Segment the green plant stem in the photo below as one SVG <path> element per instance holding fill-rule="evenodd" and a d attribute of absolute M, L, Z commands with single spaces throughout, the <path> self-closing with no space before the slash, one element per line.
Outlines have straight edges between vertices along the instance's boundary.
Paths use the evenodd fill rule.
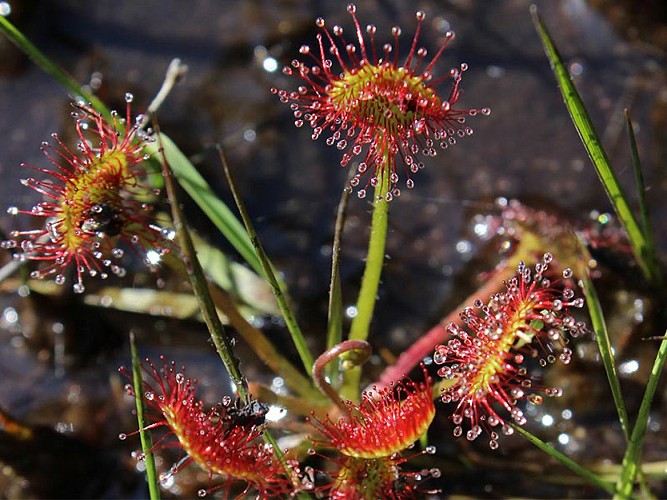
<path fill-rule="evenodd" d="M 378 183 L 376 190 L 376 196 L 374 202 L 368 250 L 367 258 L 356 307 L 356 315 L 352 321 L 349 338 L 357 340 L 363 340 L 367 339 L 376 301 L 384 261 L 388 224 L 388 216 L 389 204 L 384 197 L 387 189 L 386 181 Z"/>
<path fill-rule="evenodd" d="M 616 491 L 615 498 L 624 499 L 630 497 L 633 487 L 633 483 L 640 468 L 640 456 L 649 417 L 651 404 L 656 391 L 658 382 L 667 358 L 667 332 L 665 332 L 665 337 L 660 344 L 658 352 L 646 386 L 645 391 L 635 424 L 622 462 L 623 468 L 620 481 L 616 484 Z"/>
<path fill-rule="evenodd" d="M 163 151 L 161 165 L 167 194 L 172 210 L 172 219 L 180 241 L 184 264 L 198 302 L 213 342 L 220 357 L 242 401 L 246 404 L 250 402 L 246 379 L 242 376 L 239 366 L 239 362 L 234 353 L 231 341 L 226 332 L 219 318 L 208 287 L 208 283 L 205 277 L 199 261 L 177 197 L 173 176 Z M 158 140 L 161 134 L 157 133 Z"/>
<path fill-rule="evenodd" d="M 646 191 L 642 169 L 631 117 L 630 113 L 626 108 L 625 113 L 626 125 L 631 153 L 632 164 L 635 177 L 641 222 L 642 229 L 646 240 L 645 257 L 651 268 L 656 280 L 656 285 L 660 288 L 662 287 L 664 278 L 657 260 L 654 237 L 646 200 Z"/>
<path fill-rule="evenodd" d="M 262 331 L 254 327 L 241 315 L 232 298 L 226 291 L 212 287 L 211 295 L 216 305 L 228 319 L 230 324 L 251 348 L 264 364 L 276 374 L 283 378 L 286 386 L 295 393 L 303 396 L 312 401 L 323 399 L 308 377 L 302 374 L 288 359 L 283 356 Z"/>
<path fill-rule="evenodd" d="M 261 265 L 263 273 L 271 287 L 286 325 L 305 369 L 310 374 L 313 366 L 314 360 L 294 314 L 288 302 L 288 298 L 275 274 L 273 267 L 266 254 L 250 219 L 245 206 L 239 194 L 232 176 L 223 150 L 219 146 L 218 150 L 225 175 L 240 214 L 253 247 Z"/>
<path fill-rule="evenodd" d="M 606 481 L 597 475 L 586 469 L 535 436 L 520 426 L 511 423 L 512 428 L 527 439 L 538 448 L 552 457 L 577 474 L 609 493 L 614 493 L 614 487 L 612 483 Z"/>
<path fill-rule="evenodd" d="M 154 457 L 152 451 L 153 444 L 150 433 L 145 430 L 146 426 L 144 417 L 143 396 L 144 393 L 141 372 L 141 367 L 136 345 L 134 333 L 130 331 L 130 345 L 132 364 L 133 383 L 139 433 L 146 470 L 146 475 L 149 491 L 149 496 L 151 500 L 160 500 L 160 495 L 159 486 Z"/>
<path fill-rule="evenodd" d="M 197 204 L 210 220 L 250 266 L 261 276 L 263 275 L 262 267 L 256 255 L 243 226 L 233 214 L 229 207 L 217 196 L 204 178 L 197 170 L 190 161 L 170 138 L 162 133 L 160 146 L 163 150 L 172 171 L 181 186 L 186 192 Z M 147 153 L 153 155 L 157 153 L 158 145 L 154 143 L 148 143 L 145 149 Z"/>
<path fill-rule="evenodd" d="M 379 181 L 375 188 L 373 209 L 367 257 L 356 307 L 356 315 L 352 320 L 349 339 L 354 340 L 366 340 L 373 315 L 385 256 L 385 251 L 388 228 L 388 222 L 389 202 L 384 198 L 390 187 L 389 169 L 385 168 L 379 176 Z M 360 393 L 361 367 L 354 367 L 344 373 L 344 380 L 341 395 L 346 399 L 358 402 Z M 385 154 L 385 160 L 388 168 L 389 162 Z"/>
<path fill-rule="evenodd" d="M 627 440 L 630 436 L 630 425 L 621 389 L 611 344 L 601 306 L 598 299 L 596 291 L 589 276 L 586 274 L 583 279 L 583 289 L 587 306 L 588 308 L 592 326 L 606 373 L 623 432 Z"/>
<path fill-rule="evenodd" d="M 232 344 L 218 316 L 207 282 L 200 264 L 189 232 L 185 223 L 184 217 L 177 198 L 174 179 L 166 159 L 163 153 L 161 162 L 165 185 L 172 210 L 172 216 L 182 248 L 184 264 L 210 334 L 217 351 L 242 401 L 247 404 L 251 401 L 247 381 L 240 371 L 238 358 L 234 354 Z M 263 433 L 263 439 L 272 446 L 278 459 L 288 475 L 292 478 L 291 467 L 268 429 Z M 161 137 L 158 131 L 157 136 Z"/>
<path fill-rule="evenodd" d="M 7 19 L 3 16 L 0 16 L 0 30 L 22 51 L 27 55 L 44 71 L 51 76 L 70 92 L 75 97 L 81 97 L 92 104 L 94 109 L 102 113 L 106 118 L 110 118 L 110 113 L 108 109 L 97 97 L 81 88 L 80 84 L 72 77 L 56 65 L 33 44 Z"/>

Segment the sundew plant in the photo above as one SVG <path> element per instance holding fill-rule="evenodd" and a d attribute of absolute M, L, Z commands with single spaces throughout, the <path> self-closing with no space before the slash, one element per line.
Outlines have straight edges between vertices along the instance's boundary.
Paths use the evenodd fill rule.
<path fill-rule="evenodd" d="M 36 152 L 17 165 L 0 165 L 16 178 L 2 223 L 0 282 L 7 305 L 1 319 L 5 387 L 0 393 L 0 480 L 7 497 L 292 498 L 391 499 L 504 496 L 654 498 L 666 495 L 661 374 L 667 352 L 664 312 L 663 250 L 649 213 L 651 190 L 661 182 L 647 165 L 638 126 L 626 108 L 614 130 L 622 130 L 624 169 L 611 164 L 612 155 L 589 115 L 582 62 L 563 59 L 550 30 L 535 4 L 522 10 L 549 94 L 563 112 L 555 121 L 580 139 L 581 157 L 574 170 L 586 172 L 600 205 L 586 211 L 566 204 L 583 189 L 555 166 L 545 175 L 534 175 L 543 150 L 556 157 L 565 153 L 556 135 L 550 143 L 528 144 L 520 124 L 496 138 L 489 131 L 510 109 L 516 124 L 544 120 L 541 103 L 505 84 L 496 46 L 465 45 L 453 30 L 454 5 L 427 3 L 413 9 L 343 4 L 300 25 L 294 18 L 270 21 L 278 28 L 252 49 L 228 39 L 230 31 L 257 37 L 255 21 L 284 11 L 275 5 L 222 12 L 217 34 L 239 59 L 253 60 L 260 91 L 230 71 L 208 76 L 197 95 L 186 96 L 189 77 L 200 82 L 193 47 L 165 44 L 176 58 L 165 68 L 163 82 L 148 92 L 114 86 L 114 70 L 94 71 L 87 84 L 70 75 L 52 53 L 20 29 L 22 10 L 0 1 L 0 27 L 12 55 L 64 87 L 68 118 L 43 137 L 34 137 Z M 220 120 L 213 135 L 194 119 L 179 129 L 170 103 L 184 102 Z M 504 169 L 522 168 L 523 197 L 506 186 L 504 170 L 491 171 L 483 165 L 508 145 L 512 151 Z M 193 2 L 191 15 L 205 32 L 216 8 Z M 226 131 L 232 117 L 250 106 L 256 110 L 252 125 Z M 310 251 L 297 231 L 320 241 L 315 265 L 305 257 Z M 271 218 L 283 211 L 289 223 L 279 231 L 269 230 Z M 463 230 L 454 219 L 468 209 L 474 213 Z M 244 90 L 221 105 L 215 95 L 236 92 Z M 479 24 L 479 37 L 488 39 L 490 27 Z M 158 16 L 174 19 L 167 4 Z"/>

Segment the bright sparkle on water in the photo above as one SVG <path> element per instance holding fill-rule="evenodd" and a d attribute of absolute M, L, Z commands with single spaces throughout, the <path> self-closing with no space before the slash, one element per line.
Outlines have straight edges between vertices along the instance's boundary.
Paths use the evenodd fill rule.
<path fill-rule="evenodd" d="M 256 138 L 256 133 L 254 129 L 246 129 L 243 134 L 244 139 L 248 142 L 253 142 Z"/>
<path fill-rule="evenodd" d="M 264 70 L 271 73 L 275 72 L 278 68 L 279 67 L 278 62 L 275 58 L 274 58 L 270 56 L 264 59 L 262 63 L 262 66 Z"/>
<path fill-rule="evenodd" d="M 161 257 L 159 253 L 154 250 L 148 250 L 146 254 L 146 259 L 150 266 L 151 265 L 157 265 L 161 262 Z"/>
<path fill-rule="evenodd" d="M 461 254 L 467 254 L 471 252 L 472 248 L 472 246 L 470 242 L 466 240 L 460 240 L 456 245 L 456 250 Z"/>
<path fill-rule="evenodd" d="M 634 373 L 639 369 L 639 362 L 636 360 L 629 360 L 620 364 L 619 369 L 620 372 L 625 374 L 629 374 Z"/>
<path fill-rule="evenodd" d="M 10 307 L 7 307 L 3 312 L 3 314 L 2 323 L 6 323 L 3 326 L 15 324 L 18 320 L 19 317 L 17 312 L 14 308 Z"/>

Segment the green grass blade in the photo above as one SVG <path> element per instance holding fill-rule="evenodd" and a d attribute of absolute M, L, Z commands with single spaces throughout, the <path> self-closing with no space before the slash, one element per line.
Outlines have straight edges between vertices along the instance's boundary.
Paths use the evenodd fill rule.
<path fill-rule="evenodd" d="M 283 318 L 307 373 L 311 374 L 314 360 L 291 307 L 286 293 L 276 276 L 272 265 L 262 246 L 232 177 L 224 153 L 220 147 L 219 152 L 224 172 L 249 238 L 262 267 L 263 273 L 270 285 L 278 303 Z"/>
<path fill-rule="evenodd" d="M 141 367 L 136 345 L 134 333 L 130 332 L 130 344 L 132 363 L 133 382 L 137 415 L 138 426 L 145 466 L 150 499 L 153 500 L 160 500 L 159 486 L 154 457 L 151 451 L 153 445 L 150 433 L 145 430 L 146 425 L 144 417 L 143 396 L 144 393 L 141 372 Z"/>
<path fill-rule="evenodd" d="M 331 277 L 329 295 L 328 313 L 327 350 L 338 344 L 342 341 L 342 304 L 341 287 L 339 271 L 339 261 L 342 236 L 346 217 L 346 213 L 351 190 L 348 188 L 344 189 L 338 206 L 332 248 L 332 258 Z M 336 363 L 330 363 L 326 368 L 326 372 L 330 380 L 334 381 L 338 380 L 339 372 L 339 365 Z"/>
<path fill-rule="evenodd" d="M 174 175 L 187 194 L 192 198 L 250 266 L 263 277 L 263 270 L 243 226 L 227 206 L 212 190 L 205 180 L 184 154 L 180 150 L 170 138 L 160 133 L 161 144 L 151 143 L 146 147 L 146 153 L 155 154 L 161 146 L 167 161 Z"/>
<path fill-rule="evenodd" d="M 635 136 L 630 113 L 626 108 L 625 113 L 626 125 L 631 153 L 632 164 L 635 178 L 642 227 L 646 241 L 646 258 L 648 263 L 651 267 L 653 275 L 657 278 L 656 285 L 661 286 L 663 281 L 663 277 L 658 264 L 652 228 L 645 196 L 646 190 Z"/>
<path fill-rule="evenodd" d="M 173 176 L 164 149 L 159 152 L 162 162 L 162 169 L 166 188 L 172 211 L 172 217 L 181 247 L 183 261 L 204 319 L 215 347 L 240 397 L 245 404 L 249 403 L 249 395 L 247 385 L 247 381 L 240 371 L 238 358 L 235 356 L 231 340 L 227 334 L 218 315 L 208 287 L 209 286 L 198 258 L 177 197 Z M 158 132 L 158 144 L 162 145 L 162 135 Z"/>
<path fill-rule="evenodd" d="M 80 84 L 73 78 L 55 64 L 33 44 L 7 19 L 3 16 L 0 16 L 0 30 L 21 50 L 27 55 L 43 70 L 57 81 L 70 92 L 73 97 L 80 97 L 89 102 L 98 111 L 102 113 L 108 118 L 110 117 L 109 110 L 97 97 L 81 88 Z"/>
<path fill-rule="evenodd" d="M 521 427 L 517 425 L 511 424 L 512 428 L 528 440 L 534 445 L 547 454 L 557 460 L 566 467 L 587 480 L 609 493 L 614 493 L 614 487 L 612 483 L 606 481 L 599 476 L 581 466 L 566 456 Z"/>
<path fill-rule="evenodd" d="M 568 71 L 545 25 L 537 12 L 537 8 L 533 4 L 531 11 L 534 23 L 541 40 L 562 94 L 565 103 L 574 125 L 593 164 L 604 188 L 616 212 L 628 235 L 636 259 L 646 279 L 656 284 L 660 281 L 654 274 L 654 270 L 647 261 L 647 241 L 632 211 L 598 137 L 582 100 L 571 79 Z"/>
<path fill-rule="evenodd" d="M 612 349 L 602 309 L 595 289 L 589 276 L 585 276 L 583 279 L 584 284 L 583 288 L 587 306 L 591 319 L 592 326 L 599 349 L 619 418 L 620 423 L 626 439 L 629 439 L 630 433 L 630 426 L 620 385 L 618 374 Z"/>
<path fill-rule="evenodd" d="M 650 407 L 657 388 L 657 385 L 667 357 L 667 331 L 661 343 L 649 377 L 636 422 L 635 423 L 623 461 L 623 469 L 620 480 L 617 484 L 617 498 L 628 498 L 632 491 L 633 483 L 637 474 L 640 469 L 640 455 L 650 413 Z"/>

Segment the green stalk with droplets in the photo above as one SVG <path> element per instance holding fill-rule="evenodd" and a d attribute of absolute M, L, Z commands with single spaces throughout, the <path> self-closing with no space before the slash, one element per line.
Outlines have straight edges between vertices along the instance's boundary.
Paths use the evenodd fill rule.
<path fill-rule="evenodd" d="M 364 340 L 368 338 L 369 330 L 375 306 L 385 255 L 385 251 L 388 228 L 389 201 L 385 198 L 390 188 L 389 159 L 386 153 L 384 159 L 387 168 L 382 169 L 375 188 L 373 210 L 367 257 L 356 307 L 356 316 L 353 318 L 349 335 L 349 340 Z M 344 398 L 358 402 L 361 376 L 361 367 L 356 367 L 345 372 L 343 385 L 341 393 Z"/>
<path fill-rule="evenodd" d="M 146 475 L 149 491 L 149 498 L 152 500 L 160 500 L 160 494 L 154 456 L 151 451 L 153 445 L 150 433 L 146 431 L 146 425 L 144 417 L 143 394 L 144 394 L 139 356 L 137 351 L 134 333 L 130 331 L 130 345 L 132 364 L 132 370 L 134 391 L 137 419 L 140 438 L 146 471 Z"/>

